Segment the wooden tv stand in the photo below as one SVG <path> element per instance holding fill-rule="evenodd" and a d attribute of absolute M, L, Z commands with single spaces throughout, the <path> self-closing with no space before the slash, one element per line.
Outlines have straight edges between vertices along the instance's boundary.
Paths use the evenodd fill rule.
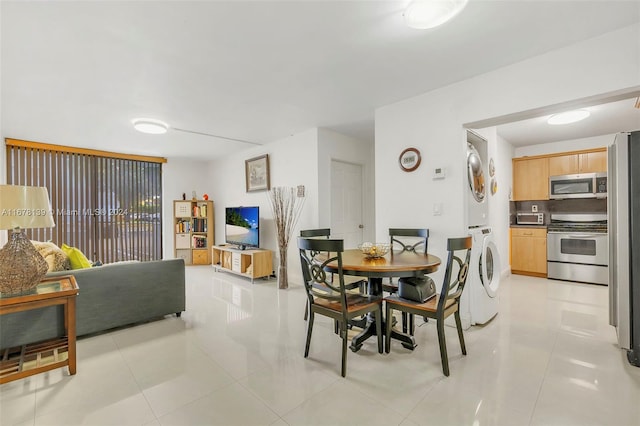
<path fill-rule="evenodd" d="M 231 245 L 222 245 L 218 246 L 212 246 L 212 266 L 218 271 L 223 271 L 232 273 L 246 277 L 251 279 L 252 283 L 257 278 L 268 277 L 273 273 L 272 254 L 271 250 L 261 249 L 247 249 L 243 250 Z"/>

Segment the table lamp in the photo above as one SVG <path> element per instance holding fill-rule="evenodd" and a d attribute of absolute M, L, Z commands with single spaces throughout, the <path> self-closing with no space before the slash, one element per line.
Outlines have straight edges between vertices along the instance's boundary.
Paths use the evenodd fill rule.
<path fill-rule="evenodd" d="M 46 262 L 27 237 L 22 229 L 54 227 L 54 223 L 47 188 L 43 187 L 8 185 L 0 185 L 0 229 L 9 231 L 9 241 L 0 251 L 0 291 L 1 295 L 23 293 L 32 289 L 41 281 L 48 270 L 48 266 Z"/>

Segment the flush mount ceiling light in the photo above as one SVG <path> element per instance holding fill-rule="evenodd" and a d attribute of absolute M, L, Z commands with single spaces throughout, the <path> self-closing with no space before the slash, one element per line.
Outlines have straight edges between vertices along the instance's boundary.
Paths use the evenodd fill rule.
<path fill-rule="evenodd" d="M 133 125 L 136 130 L 143 133 L 152 134 L 162 134 L 166 133 L 169 127 L 167 123 L 159 120 L 147 118 L 137 118 L 132 120 Z"/>
<path fill-rule="evenodd" d="M 547 123 L 551 125 L 557 125 L 568 124 L 580 121 L 590 116 L 590 112 L 586 110 L 574 110 L 552 115 L 548 118 Z"/>
<path fill-rule="evenodd" d="M 428 29 L 436 27 L 443 24 L 451 19 L 461 11 L 462 11 L 468 2 L 468 0 L 415 0 L 409 4 L 404 13 L 404 17 L 406 25 L 412 28 L 419 29 Z"/>

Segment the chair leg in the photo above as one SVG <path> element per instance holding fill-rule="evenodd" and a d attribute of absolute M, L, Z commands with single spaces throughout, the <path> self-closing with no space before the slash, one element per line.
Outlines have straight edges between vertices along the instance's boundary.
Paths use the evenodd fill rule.
<path fill-rule="evenodd" d="M 391 304 L 388 302 L 386 302 L 386 309 L 385 314 L 386 322 L 385 345 L 385 352 L 388 353 L 390 352 L 390 346 L 391 330 L 393 321 L 392 314 Z"/>
<path fill-rule="evenodd" d="M 463 355 L 467 355 L 466 348 L 466 347 L 463 334 L 463 330 L 462 328 L 460 315 L 458 311 L 457 310 L 454 314 L 459 339 Z"/>
<path fill-rule="evenodd" d="M 307 301 L 306 305 L 305 303 L 305 307 L 304 320 L 306 321 L 308 317 L 309 306 L 309 302 Z"/>
<path fill-rule="evenodd" d="M 378 351 L 381 355 L 383 352 L 383 337 L 382 324 L 383 320 L 382 313 L 382 307 L 380 304 L 375 314 L 377 339 L 378 345 Z"/>
<path fill-rule="evenodd" d="M 443 372 L 445 376 L 449 376 L 449 368 L 447 352 L 445 337 L 444 322 L 444 318 L 437 318 L 437 328 L 440 350 Z"/>
<path fill-rule="evenodd" d="M 342 362 L 341 373 L 342 377 L 346 377 L 347 355 L 347 345 L 348 341 L 347 334 L 348 336 L 347 327 L 347 322 L 342 322 L 340 323 L 342 342 Z"/>
<path fill-rule="evenodd" d="M 314 321 L 314 313 L 310 311 L 309 315 L 307 329 L 307 336 L 305 348 L 305 352 L 304 357 L 308 357 L 312 332 L 313 325 Z"/>
<path fill-rule="evenodd" d="M 414 314 L 409 314 L 409 333 L 412 337 L 414 335 L 415 327 Z"/>
<path fill-rule="evenodd" d="M 402 312 L 401 314 L 402 322 L 402 327 L 403 333 L 405 333 L 406 334 L 408 330 L 407 324 L 408 322 L 407 318 L 408 314 L 406 312 Z"/>

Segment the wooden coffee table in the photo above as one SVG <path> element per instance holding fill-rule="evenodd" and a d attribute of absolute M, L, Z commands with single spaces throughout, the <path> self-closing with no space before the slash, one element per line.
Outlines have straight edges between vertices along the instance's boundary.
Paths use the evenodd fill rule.
<path fill-rule="evenodd" d="M 74 277 L 70 275 L 43 280 L 32 292 L 27 294 L 11 295 L 0 295 L 0 315 L 57 305 L 64 305 L 65 336 L 47 341 L 27 344 L 22 346 L 0 350 L 0 384 L 5 383 L 50 370 L 67 366 L 71 375 L 76 374 L 76 324 L 75 309 L 76 297 L 79 290 Z"/>

